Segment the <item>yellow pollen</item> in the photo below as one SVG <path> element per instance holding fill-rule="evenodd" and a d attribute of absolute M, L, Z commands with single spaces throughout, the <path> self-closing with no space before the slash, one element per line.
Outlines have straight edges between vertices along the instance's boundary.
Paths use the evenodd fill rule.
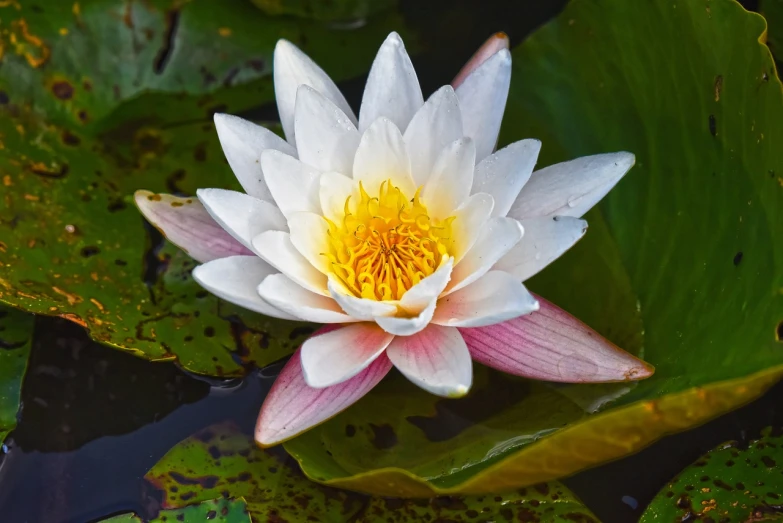
<path fill-rule="evenodd" d="M 345 201 L 344 216 L 340 223 L 329 222 L 329 252 L 325 253 L 331 262 L 334 275 L 357 297 L 375 300 L 398 300 L 414 285 L 433 273 L 439 266 L 444 255 L 450 256 L 452 249 L 452 217 L 442 220 L 431 219 L 419 197 L 421 187 L 411 200 L 388 180 L 381 184 L 378 197 L 371 197 L 360 183 L 358 204 L 351 206 L 351 196 Z"/>

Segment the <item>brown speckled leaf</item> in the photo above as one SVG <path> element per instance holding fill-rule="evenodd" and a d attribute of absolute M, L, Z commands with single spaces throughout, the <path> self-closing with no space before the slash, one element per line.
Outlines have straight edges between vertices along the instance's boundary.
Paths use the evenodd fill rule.
<path fill-rule="evenodd" d="M 783 437 L 768 430 L 764 436 L 758 439 L 745 442 L 730 441 L 717 447 L 686 468 L 666 485 L 653 500 L 642 516 L 640 523 L 668 521 L 706 521 L 708 517 L 715 521 L 759 522 L 783 520 Z"/>
<path fill-rule="evenodd" d="M 257 521 L 341 523 L 345 521 L 364 522 L 450 521 L 455 522 L 484 521 L 518 521 L 541 522 L 562 521 L 595 522 L 599 521 L 560 483 L 542 484 L 510 494 L 462 497 L 443 497 L 426 500 L 405 500 L 390 498 L 375 498 L 322 486 L 308 480 L 290 458 L 279 447 L 270 450 L 257 448 L 251 437 L 243 434 L 231 424 L 221 424 L 207 428 L 178 444 L 149 471 L 145 478 L 164 491 L 164 506 L 168 508 L 180 507 L 217 497 L 241 497 L 246 501 L 249 514 Z"/>
<path fill-rule="evenodd" d="M 302 19 L 268 16 L 248 2 L 235 2 L 228 10 L 219 2 L 101 0 L 83 3 L 43 0 L 35 2 L 0 2 L 0 213 L 0 300 L 31 312 L 65 317 L 88 328 L 95 339 L 152 360 L 176 360 L 189 371 L 220 376 L 240 376 L 248 364 L 264 365 L 290 353 L 310 328 L 302 324 L 272 320 L 222 302 L 202 290 L 189 276 L 196 262 L 167 243 L 145 222 L 133 204 L 133 193 L 138 189 L 192 196 L 199 187 L 239 188 L 221 152 L 211 117 L 218 110 L 258 118 L 275 112 L 261 108 L 272 101 L 271 58 L 275 43 L 282 36 L 297 43 L 339 81 L 366 71 L 380 42 L 392 28 L 402 27 L 394 12 L 359 28 L 334 32 L 317 23 Z"/>

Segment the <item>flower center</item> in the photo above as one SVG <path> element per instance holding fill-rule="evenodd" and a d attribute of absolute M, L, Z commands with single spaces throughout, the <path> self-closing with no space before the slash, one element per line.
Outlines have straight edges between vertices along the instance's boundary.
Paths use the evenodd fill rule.
<path fill-rule="evenodd" d="M 330 222 L 330 252 L 326 253 L 331 263 L 335 276 L 357 297 L 376 300 L 400 300 L 405 292 L 437 269 L 444 255 L 449 255 L 452 248 L 452 224 L 454 216 L 443 220 L 434 220 L 428 216 L 426 208 L 419 199 L 420 188 L 411 200 L 400 189 L 387 180 L 381 184 L 378 197 L 371 197 L 360 183 L 358 204 L 351 206 L 351 196 L 346 200 L 344 217 L 341 223 Z"/>

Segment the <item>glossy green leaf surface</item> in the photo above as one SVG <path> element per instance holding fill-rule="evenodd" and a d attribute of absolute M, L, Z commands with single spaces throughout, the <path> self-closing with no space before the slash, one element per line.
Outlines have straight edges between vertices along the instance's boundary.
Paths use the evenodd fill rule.
<path fill-rule="evenodd" d="M 783 521 L 783 437 L 769 435 L 744 443 L 731 441 L 717 447 L 685 469 L 662 489 L 645 511 L 639 522 L 704 520 L 709 517 L 714 521 Z"/>
<path fill-rule="evenodd" d="M 34 316 L 5 306 L 0 306 L 0 445 L 9 432 L 15 428 L 17 423 L 17 415 L 20 405 L 22 381 L 26 370 L 31 347 L 34 325 Z"/>
<path fill-rule="evenodd" d="M 393 522 L 420 521 L 567 521 L 596 522 L 595 517 L 560 483 L 542 484 L 507 495 L 439 498 L 415 501 L 385 498 L 372 498 L 319 485 L 304 477 L 296 464 L 281 449 L 263 450 L 258 448 L 250 437 L 241 433 L 232 425 L 222 424 L 207 428 L 178 444 L 146 475 L 147 479 L 164 492 L 164 506 L 168 508 L 185 506 L 222 495 L 243 498 L 254 521 L 272 521 L 341 523 L 345 521 L 364 522 L 382 521 Z"/>
<path fill-rule="evenodd" d="M 425 394 L 398 377 L 388 379 L 352 408 L 323 425 L 285 444 L 309 476 L 327 484 L 378 494 L 424 496 L 439 493 L 498 492 L 556 478 L 639 449 L 667 433 L 690 427 L 755 398 L 783 373 L 783 345 L 779 339 L 783 317 L 783 173 L 783 93 L 768 49 L 759 40 L 765 30 L 765 20 L 732 0 L 680 1 L 573 0 L 562 14 L 513 51 L 512 83 L 501 143 L 534 137 L 544 141 L 539 167 L 589 154 L 626 150 L 635 153 L 638 164 L 586 218 L 591 227 L 579 245 L 528 283 L 531 289 L 576 315 L 615 343 L 639 355 L 657 368 L 654 376 L 637 384 L 563 387 L 517 380 L 477 368 L 474 391 L 463 400 L 442 400 Z"/>
<path fill-rule="evenodd" d="M 201 523 L 208 521 L 219 523 L 251 523 L 245 501 L 241 499 L 222 499 L 208 500 L 181 508 L 162 510 L 156 518 L 147 520 L 147 523 L 166 523 L 171 522 L 194 523 Z M 134 514 L 122 514 L 102 521 L 106 523 L 139 523 L 146 521 Z"/>
<path fill-rule="evenodd" d="M 222 376 L 242 375 L 247 364 L 265 365 L 291 352 L 309 329 L 297 323 L 272 320 L 223 303 L 201 289 L 189 276 L 196 262 L 167 243 L 160 246 L 131 200 L 136 189 L 192 195 L 200 187 L 239 188 L 222 154 L 212 122 L 214 111 L 229 112 L 257 118 L 274 111 L 263 106 L 273 102 L 271 66 L 273 47 L 281 36 L 299 44 L 338 81 L 367 71 L 378 46 L 392 28 L 405 32 L 399 19 L 393 13 L 358 28 L 336 32 L 319 23 L 288 17 L 268 16 L 248 2 L 238 2 L 228 9 L 215 2 L 102 0 L 81 4 L 55 0 L 30 3 L 7 2 L 0 4 L 0 41 L 3 51 L 0 72 L 0 185 L 0 300 L 34 313 L 64 316 L 88 328 L 95 339 L 153 360 L 175 360 L 192 372 Z"/>
<path fill-rule="evenodd" d="M 767 43 L 777 62 L 780 63 L 781 58 L 783 51 L 783 0 L 761 0 L 759 3 L 759 11 L 766 19 L 768 24 L 767 33 Z"/>
<path fill-rule="evenodd" d="M 387 10 L 396 4 L 396 0 L 331 0 L 327 1 L 319 0 L 250 0 L 257 6 L 266 13 L 272 15 L 288 15 L 333 22 L 360 24 L 365 17 Z"/>

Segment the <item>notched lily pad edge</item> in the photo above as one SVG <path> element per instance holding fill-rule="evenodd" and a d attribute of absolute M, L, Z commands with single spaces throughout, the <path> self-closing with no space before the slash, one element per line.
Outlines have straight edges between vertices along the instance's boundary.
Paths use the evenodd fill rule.
<path fill-rule="evenodd" d="M 448 481 L 448 477 L 431 480 L 420 477 L 406 470 L 391 467 L 336 479 L 324 480 L 309 473 L 304 462 L 294 455 L 307 478 L 325 485 L 375 495 L 406 497 L 427 497 L 458 494 L 489 494 L 506 492 L 566 477 L 596 465 L 617 459 L 643 449 L 664 436 L 697 426 L 754 400 L 783 377 L 783 364 L 745 377 L 714 383 L 704 387 L 697 387 L 653 400 L 643 401 L 592 416 L 587 420 L 564 428 L 508 456 L 461 482 Z M 592 443 L 585 433 L 590 430 L 599 431 L 606 426 L 613 435 Z M 659 427 L 663 425 L 668 428 L 651 433 L 643 431 L 643 427 Z"/>

